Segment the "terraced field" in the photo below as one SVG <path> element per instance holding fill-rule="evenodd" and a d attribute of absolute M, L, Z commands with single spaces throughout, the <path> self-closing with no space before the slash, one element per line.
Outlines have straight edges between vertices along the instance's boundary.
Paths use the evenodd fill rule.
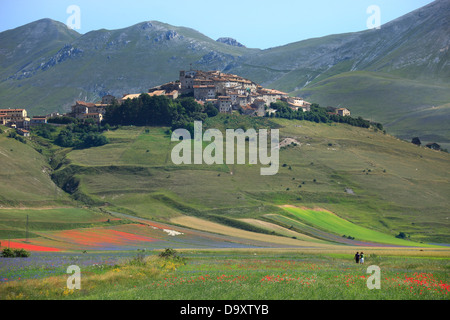
<path fill-rule="evenodd" d="M 173 165 L 170 155 L 173 145 L 168 128 L 148 128 L 128 127 L 105 132 L 111 142 L 103 147 L 77 150 L 51 148 L 61 156 L 61 162 L 50 175 L 44 173 L 46 153 L 35 152 L 41 147 L 33 141 L 24 144 L 0 134 L 0 157 L 12 157 L 16 149 L 22 156 L 14 167 L 0 168 L 0 172 L 12 189 L 4 192 L 9 198 L 0 202 L 0 242 L 8 241 L 15 246 L 33 245 L 58 250 L 119 250 L 172 247 L 179 248 L 257 247 L 261 248 L 341 246 L 425 246 L 429 243 L 449 243 L 448 201 L 450 173 L 448 154 L 414 146 L 377 131 L 336 124 L 320 124 L 276 119 L 255 124 L 253 117 L 241 123 L 238 118 L 222 116 L 205 126 L 231 126 L 235 128 L 250 125 L 280 127 L 281 139 L 295 139 L 300 144 L 285 146 L 280 151 L 280 168 L 277 176 L 260 176 L 261 165 Z M 44 186 L 8 182 L 12 176 L 8 171 L 40 182 Z M 401 231 L 408 235 L 408 241 L 395 238 Z M 48 206 L 36 202 L 41 192 Z M 164 229 L 180 232 L 177 236 L 169 236 Z M 163 224 L 165 228 L 151 229 L 152 224 Z M 29 189 L 30 197 L 19 197 Z M 27 214 L 29 218 L 28 234 L 25 225 Z M 73 207 L 83 202 L 87 207 Z M 11 192 L 16 187 L 21 192 Z"/>

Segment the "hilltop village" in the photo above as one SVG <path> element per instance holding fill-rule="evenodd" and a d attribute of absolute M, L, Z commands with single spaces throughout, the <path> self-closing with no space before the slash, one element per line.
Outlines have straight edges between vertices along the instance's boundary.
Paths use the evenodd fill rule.
<path fill-rule="evenodd" d="M 152 96 L 164 96 L 174 100 L 181 96 L 192 96 L 200 104 L 210 103 L 216 107 L 220 113 L 230 114 L 236 112 L 247 115 L 262 117 L 277 111 L 270 108 L 271 104 L 282 100 L 292 109 L 296 111 L 300 109 L 309 113 L 312 104 L 299 97 L 291 97 L 287 93 L 271 89 L 264 88 L 254 82 L 236 75 L 228 74 L 217 71 L 188 70 L 190 71 L 180 71 L 179 80 L 165 84 L 149 89 L 147 95 Z M 101 123 L 108 107 L 115 103 L 122 104 L 127 100 L 139 97 L 143 93 L 125 94 L 120 98 L 110 95 L 106 95 L 97 104 L 83 101 L 76 101 L 69 112 L 65 114 L 54 113 L 44 116 L 28 117 L 26 109 L 0 109 L 0 124 L 18 129 L 18 133 L 25 136 L 29 135 L 29 128 L 41 124 L 45 124 L 49 118 L 66 116 L 82 120 L 93 119 L 96 123 Z M 350 116 L 350 111 L 345 108 L 333 109 L 332 113 L 344 116 Z"/>
<path fill-rule="evenodd" d="M 258 117 L 275 116 L 278 110 L 274 109 L 272 104 L 281 101 L 293 111 L 310 112 L 312 104 L 299 97 L 291 97 L 287 93 L 276 90 L 265 88 L 252 81 L 236 75 L 215 71 L 188 70 L 190 71 L 180 71 L 179 80 L 171 82 L 149 89 L 146 94 L 151 97 L 158 96 L 164 96 L 171 100 L 175 100 L 180 97 L 193 97 L 198 104 L 203 105 L 209 104 L 217 108 L 218 112 L 225 114 L 235 113 Z M 125 101 L 141 97 L 142 93 L 134 94 L 125 94 L 120 98 L 110 95 L 103 96 L 101 101 L 94 103 L 82 101 L 77 101 L 71 107 L 70 112 L 63 114 L 56 112 L 43 116 L 37 116 L 29 117 L 26 109 L 0 108 L 0 125 L 6 126 L 15 129 L 17 134 L 26 137 L 30 136 L 30 128 L 43 124 L 62 125 L 52 120 L 64 117 L 74 118 L 83 121 L 90 119 L 96 123 L 101 124 L 108 108 L 116 105 L 123 106 Z M 361 122 L 367 122 L 364 126 L 369 127 L 369 122 L 359 117 L 359 123 L 352 123 L 351 112 L 346 108 L 327 107 L 326 112 L 329 117 L 339 116 L 340 120 L 347 119 L 349 124 L 361 126 Z M 425 146 L 435 150 L 442 150 L 437 143 L 430 143 Z M 383 125 L 370 123 L 381 129 Z"/>

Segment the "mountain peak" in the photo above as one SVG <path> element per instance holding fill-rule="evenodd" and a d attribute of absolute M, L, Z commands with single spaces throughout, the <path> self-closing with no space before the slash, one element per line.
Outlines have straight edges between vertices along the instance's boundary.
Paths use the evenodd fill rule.
<path fill-rule="evenodd" d="M 232 46 L 239 47 L 241 47 L 245 48 L 245 46 L 236 40 L 236 39 L 228 37 L 223 37 L 218 39 L 215 41 L 222 43 Z"/>
<path fill-rule="evenodd" d="M 27 29 L 34 32 L 32 33 L 43 32 L 51 33 L 54 32 L 60 32 L 72 35 L 74 38 L 81 35 L 76 31 L 67 27 L 67 25 L 61 22 L 53 20 L 49 18 L 43 18 L 27 24 L 15 29 Z"/>

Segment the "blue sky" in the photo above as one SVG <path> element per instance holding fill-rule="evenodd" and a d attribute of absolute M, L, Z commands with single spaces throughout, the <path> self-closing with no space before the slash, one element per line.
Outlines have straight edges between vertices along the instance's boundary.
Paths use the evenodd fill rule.
<path fill-rule="evenodd" d="M 229 0 L 225 1 L 175 0 L 124 0 L 0 0 L 0 32 L 10 29 L 44 18 L 49 18 L 65 23 L 71 14 L 67 14 L 67 8 L 72 5 L 79 6 L 81 27 L 78 32 L 83 33 L 100 29 L 119 29 L 145 21 L 156 20 L 174 25 L 193 28 L 214 39 L 221 37 L 232 37 L 249 47 L 264 49 L 306 39 L 333 34 L 359 31 L 367 29 L 367 21 L 371 15 L 367 13 L 367 7 L 374 5 L 380 7 L 381 23 L 383 24 L 432 2 L 432 0 L 281 0 L 272 1 L 260 0 Z"/>

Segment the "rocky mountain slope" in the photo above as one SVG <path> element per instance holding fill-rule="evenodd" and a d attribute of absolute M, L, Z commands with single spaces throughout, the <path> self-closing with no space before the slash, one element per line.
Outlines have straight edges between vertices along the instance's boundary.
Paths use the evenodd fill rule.
<path fill-rule="evenodd" d="M 450 65 L 449 60 L 450 34 L 450 0 L 438 0 L 430 4 L 384 25 L 379 29 L 316 38 L 265 50 L 247 48 L 234 39 L 222 38 L 216 41 L 192 29 L 174 26 L 154 21 L 141 23 L 119 30 L 97 30 L 82 35 L 68 29 L 64 24 L 46 18 L 22 27 L 0 33 L 0 106 L 5 107 L 25 107 L 33 114 L 67 110 L 75 100 L 98 101 L 105 93 L 120 96 L 127 93 L 145 92 L 151 87 L 177 79 L 179 70 L 193 68 L 207 70 L 214 69 L 237 74 L 269 87 L 285 91 L 324 105 L 346 106 L 356 115 L 382 122 L 392 132 L 403 138 L 426 133 L 428 139 L 450 145 L 450 130 L 446 129 L 450 114 L 447 104 L 450 100 Z M 429 132 L 429 118 L 435 119 L 436 107 L 442 122 L 433 121 L 433 128 L 440 132 Z M 417 125 L 412 131 L 398 120 L 407 117 Z"/>

